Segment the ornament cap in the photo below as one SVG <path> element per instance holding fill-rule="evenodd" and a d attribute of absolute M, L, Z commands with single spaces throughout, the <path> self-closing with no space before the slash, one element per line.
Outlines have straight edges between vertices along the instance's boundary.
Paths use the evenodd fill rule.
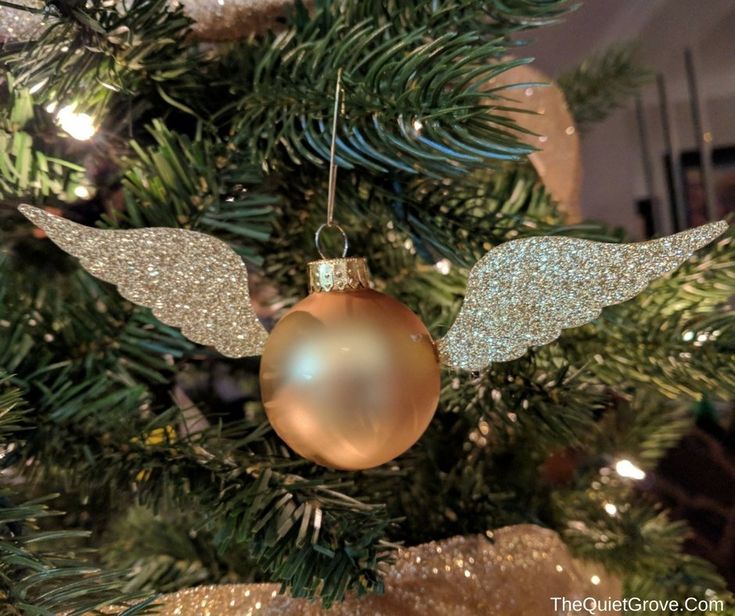
<path fill-rule="evenodd" d="M 366 258 L 352 257 L 350 258 L 322 259 L 308 263 L 309 293 L 338 291 L 339 292 L 370 288 L 371 280 Z"/>

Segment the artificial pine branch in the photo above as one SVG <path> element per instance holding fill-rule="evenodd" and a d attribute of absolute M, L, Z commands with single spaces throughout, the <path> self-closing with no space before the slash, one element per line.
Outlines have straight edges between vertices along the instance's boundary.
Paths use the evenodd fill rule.
<path fill-rule="evenodd" d="M 687 398 L 697 400 L 706 394 L 729 400 L 735 393 L 735 373 L 728 358 L 733 354 L 734 314 L 728 299 L 735 293 L 735 269 L 732 262 L 732 234 L 728 234 L 712 247 L 699 253 L 671 275 L 655 282 L 647 292 L 626 303 L 605 309 L 596 327 L 589 326 L 570 331 L 560 342 L 568 353 L 577 355 L 578 361 L 588 363 L 599 379 L 611 386 L 623 382 L 654 389 L 668 398 Z M 636 324 L 643 320 L 651 325 L 642 329 Z M 604 357 L 594 350 L 601 348 L 607 349 Z"/>
<path fill-rule="evenodd" d="M 555 22 L 565 13 L 575 9 L 576 5 L 565 0 L 449 0 L 439 4 L 431 0 L 369 0 L 361 2 L 334 3 L 329 0 L 318 0 L 316 4 L 323 9 L 337 4 L 337 12 L 346 17 L 353 23 L 368 19 L 374 20 L 381 24 L 388 23 L 398 23 L 405 29 L 420 26 L 427 26 L 433 29 L 446 30 L 447 26 L 461 30 L 474 29 L 489 35 L 505 37 L 510 33 L 531 29 Z M 329 23 L 329 14 L 323 14 L 321 18 L 322 23 Z M 307 20 L 305 13 L 300 13 L 302 23 Z"/>
<path fill-rule="evenodd" d="M 635 58 L 635 48 L 629 44 L 618 44 L 591 57 L 577 67 L 560 76 L 557 81 L 563 92 L 578 129 L 584 132 L 593 125 L 602 121 L 622 105 L 645 84 L 651 80 L 652 76 L 651 72 L 640 65 Z"/>
<path fill-rule="evenodd" d="M 107 111 L 113 99 L 117 98 L 119 106 L 112 115 L 123 114 L 128 110 L 131 96 L 138 92 L 150 98 L 165 98 L 169 102 L 177 100 L 176 88 L 191 86 L 185 74 L 193 59 L 188 52 L 196 51 L 185 42 L 191 20 L 185 17 L 181 7 L 171 9 L 167 0 L 136 0 L 126 5 L 97 0 L 83 4 L 63 0 L 55 3 L 59 11 L 57 16 L 49 16 L 50 25 L 34 40 L 23 44 L 7 43 L 0 52 L 0 61 L 14 76 L 19 86 L 38 89 L 38 99 L 45 104 L 55 102 L 60 106 L 73 103 L 79 110 L 97 115 Z"/>
<path fill-rule="evenodd" d="M 71 530 L 45 531 L 39 526 L 42 520 L 62 514 L 50 509 L 47 504 L 54 497 L 49 497 L 22 502 L 19 492 L 3 486 L 0 490 L 0 602 L 3 614 L 20 615 L 52 616 L 60 611 L 71 614 L 82 614 L 114 604 L 131 615 L 149 613 L 147 608 L 152 602 L 152 598 L 145 600 L 140 593 L 130 593 L 124 590 L 125 581 L 123 572 L 103 572 L 96 567 L 54 549 L 59 542 L 77 541 L 88 536 L 88 532 Z M 9 386 L 9 378 L 5 376 L 0 379 L 0 468 L 9 468 L 22 446 L 19 436 L 32 432 L 31 413 L 17 389 Z"/>
<path fill-rule="evenodd" d="M 200 124 L 194 140 L 183 134 L 174 133 L 159 120 L 155 120 L 149 130 L 156 144 L 149 147 L 133 141 L 129 169 L 123 179 L 125 194 L 125 209 L 121 212 L 115 212 L 107 218 L 114 226 L 122 223 L 133 227 L 152 226 L 181 227 L 217 235 L 231 242 L 241 255 L 255 262 L 261 260 L 251 245 L 266 241 L 269 237 L 274 207 L 279 199 L 265 190 L 265 177 L 259 168 L 251 163 L 235 148 L 223 142 Z"/>
<path fill-rule="evenodd" d="M 320 32 L 318 15 L 304 31 L 292 30 L 277 35 L 255 55 L 252 82 L 245 81 L 231 120 L 234 143 L 252 153 L 260 164 L 269 164 L 274 155 L 296 164 L 324 165 L 329 156 L 329 135 L 326 126 L 333 104 L 323 93 L 333 88 L 337 68 L 343 68 L 345 114 L 337 150 L 338 163 L 346 169 L 363 168 L 378 174 L 394 170 L 410 174 L 427 173 L 437 177 L 496 160 L 519 159 L 532 150 L 515 137 L 521 127 L 500 113 L 508 107 L 477 90 L 478 84 L 516 65 L 520 61 L 499 61 L 506 48 L 498 42 L 482 43 L 475 34 L 446 33 L 432 40 L 424 27 L 407 32 L 365 22 L 353 26 L 338 19 L 327 33 Z"/>
<path fill-rule="evenodd" d="M 19 87 L 11 73 L 5 73 L 5 82 L 0 87 L 0 101 L 4 102 L 0 110 L 0 198 L 17 202 L 21 199 L 32 199 L 54 197 L 73 198 L 73 190 L 82 183 L 83 167 L 63 159 L 63 152 L 42 146 L 43 134 L 48 131 L 49 123 L 42 118 L 37 118 L 32 95 L 27 89 Z"/>

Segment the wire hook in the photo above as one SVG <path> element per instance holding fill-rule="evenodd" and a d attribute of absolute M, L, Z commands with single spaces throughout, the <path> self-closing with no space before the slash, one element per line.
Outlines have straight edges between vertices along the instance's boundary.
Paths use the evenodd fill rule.
<path fill-rule="evenodd" d="M 337 175 L 336 152 L 336 141 L 338 122 L 340 107 L 340 100 L 342 92 L 341 82 L 342 72 L 342 67 L 337 72 L 336 86 L 335 91 L 335 100 L 333 114 L 331 142 L 330 149 L 329 172 L 328 198 L 327 207 L 327 217 L 326 226 L 332 226 L 334 219 L 334 211 Z"/>
<path fill-rule="evenodd" d="M 336 230 L 341 234 L 343 242 L 343 247 L 341 256 L 344 258 L 347 254 L 349 246 L 348 238 L 344 230 L 339 224 L 334 221 L 334 211 L 336 192 L 337 166 L 336 161 L 336 140 L 342 90 L 341 83 L 342 67 L 337 72 L 334 108 L 333 112 L 331 142 L 330 149 L 327 212 L 326 222 L 319 227 L 315 234 L 315 242 L 317 250 L 322 259 L 326 259 L 321 242 L 321 235 L 324 230 L 332 228 Z"/>

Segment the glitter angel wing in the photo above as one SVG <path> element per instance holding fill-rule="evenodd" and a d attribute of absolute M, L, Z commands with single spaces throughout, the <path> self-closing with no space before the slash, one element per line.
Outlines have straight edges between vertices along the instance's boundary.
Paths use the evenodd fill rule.
<path fill-rule="evenodd" d="M 597 318 L 603 307 L 626 301 L 642 291 L 649 282 L 674 270 L 697 250 L 712 241 L 727 229 L 726 222 L 716 222 L 660 239 L 640 243 L 626 244 L 603 243 L 564 237 L 537 237 L 511 241 L 492 249 L 470 271 L 465 299 L 458 316 L 444 338 L 438 341 L 440 356 L 446 365 L 469 370 L 479 370 L 494 362 L 514 360 L 524 354 L 528 347 L 547 344 L 559 337 L 562 329 L 580 326 Z"/>
<path fill-rule="evenodd" d="M 247 271 L 240 257 L 225 243 L 209 235 L 176 228 L 148 228 L 129 230 L 103 230 L 80 225 L 28 205 L 20 205 L 19 210 L 63 250 L 78 258 L 85 269 L 100 279 L 115 284 L 122 296 L 135 303 L 152 309 L 154 315 L 164 323 L 181 328 L 183 334 L 192 341 L 213 347 L 228 357 L 261 355 L 267 336 L 252 307 L 249 296 Z"/>

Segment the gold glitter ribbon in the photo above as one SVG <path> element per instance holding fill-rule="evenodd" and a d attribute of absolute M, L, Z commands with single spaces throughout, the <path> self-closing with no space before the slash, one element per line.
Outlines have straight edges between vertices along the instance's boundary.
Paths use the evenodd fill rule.
<path fill-rule="evenodd" d="M 552 598 L 582 599 L 589 596 L 602 600 L 621 597 L 621 583 L 599 566 L 574 559 L 556 533 L 533 525 L 519 525 L 500 529 L 485 536 L 456 537 L 399 551 L 398 560 L 385 576 L 385 594 L 353 597 L 326 610 L 317 603 L 278 594 L 279 584 L 245 584 L 197 587 L 162 596 L 160 614 L 164 616 L 560 616 Z"/>

